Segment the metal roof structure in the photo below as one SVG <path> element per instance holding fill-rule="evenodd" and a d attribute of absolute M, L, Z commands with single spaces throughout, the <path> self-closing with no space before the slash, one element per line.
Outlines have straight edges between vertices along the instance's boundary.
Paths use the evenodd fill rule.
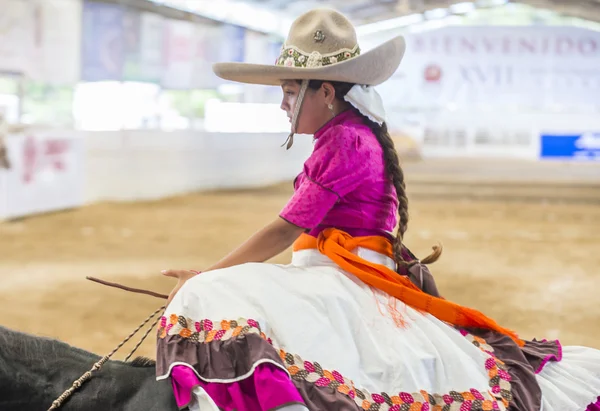
<path fill-rule="evenodd" d="M 379 23 L 396 21 L 400 25 L 408 25 L 419 22 L 444 18 L 450 16 L 464 16 L 476 11 L 500 9 L 504 7 L 525 6 L 558 16 L 571 17 L 600 24 L 600 0 L 474 0 L 470 1 L 458 0 L 102 0 L 130 3 L 143 2 L 187 11 L 210 19 L 239 25 L 259 31 L 285 36 L 292 21 L 299 15 L 315 7 L 331 7 L 345 14 L 357 27 L 368 26 L 377 31 Z"/>
<path fill-rule="evenodd" d="M 379 21 L 416 13 L 426 13 L 434 10 L 453 9 L 462 12 L 477 7 L 498 7 L 510 2 L 506 0 L 492 0 L 472 1 L 450 0 L 245 0 L 243 2 L 292 15 L 296 15 L 313 7 L 332 7 L 347 15 L 357 25 Z M 510 0 L 514 3 L 521 3 L 536 7 L 547 9 L 570 16 L 593 20 L 600 22 L 600 0 Z"/>

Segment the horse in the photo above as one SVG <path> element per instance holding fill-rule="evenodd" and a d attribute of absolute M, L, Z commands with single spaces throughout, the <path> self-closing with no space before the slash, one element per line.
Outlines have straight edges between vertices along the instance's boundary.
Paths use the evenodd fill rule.
<path fill-rule="evenodd" d="M 26 334 L 0 326 L 0 411 L 47 411 L 54 401 L 102 357 L 53 339 Z M 156 381 L 155 362 L 147 358 L 138 357 L 130 362 L 112 360 L 107 362 L 98 370 L 93 373 L 91 379 L 85 383 L 66 400 L 59 410 L 70 411 L 173 411 L 178 410 L 170 383 L 166 381 Z"/>

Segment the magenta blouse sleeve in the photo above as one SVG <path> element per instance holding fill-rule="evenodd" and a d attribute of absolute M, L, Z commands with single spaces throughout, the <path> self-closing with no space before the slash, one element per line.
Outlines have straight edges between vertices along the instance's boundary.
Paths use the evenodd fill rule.
<path fill-rule="evenodd" d="M 333 207 L 339 199 L 355 189 L 363 182 L 367 173 L 368 162 L 364 157 L 366 151 L 361 149 L 361 139 L 354 129 L 340 125 L 334 127 L 318 139 L 313 153 L 304 166 L 304 176 L 300 179 L 293 196 L 284 208 L 280 214 L 282 218 L 297 226 L 308 229 L 316 227 Z"/>

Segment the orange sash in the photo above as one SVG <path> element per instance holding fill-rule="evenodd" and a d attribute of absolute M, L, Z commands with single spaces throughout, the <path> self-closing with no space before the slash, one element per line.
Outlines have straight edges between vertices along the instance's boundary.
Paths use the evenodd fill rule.
<path fill-rule="evenodd" d="M 393 248 L 389 241 L 383 237 L 373 236 L 355 238 L 344 232 L 333 228 L 325 229 L 320 235 L 318 239 L 307 234 L 302 234 L 294 244 L 293 250 L 297 251 L 309 249 L 317 249 L 337 264 L 344 270 L 354 275 L 368 285 L 383 291 L 410 306 L 420 311 L 429 313 L 440 320 L 461 327 L 472 327 L 490 329 L 509 336 L 521 347 L 525 343 L 512 331 L 502 327 L 493 320 L 477 310 L 462 306 L 444 299 L 435 297 L 423 292 L 407 278 L 382 265 L 369 262 L 350 252 L 358 247 L 366 248 L 393 258 Z"/>

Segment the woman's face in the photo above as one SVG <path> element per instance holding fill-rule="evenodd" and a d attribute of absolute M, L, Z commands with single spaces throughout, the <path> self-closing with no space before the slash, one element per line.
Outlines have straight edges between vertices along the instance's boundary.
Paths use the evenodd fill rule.
<path fill-rule="evenodd" d="M 335 91 L 330 83 L 325 83 L 317 90 L 308 88 L 305 94 L 297 125 L 295 132 L 299 134 L 313 134 L 323 126 L 328 121 L 333 117 L 332 111 L 327 107 L 335 100 Z M 300 91 L 301 85 L 296 81 L 291 80 L 287 81 L 283 81 L 281 85 L 283 92 L 283 97 L 281 105 L 281 109 L 285 111 L 291 122 Z"/>

